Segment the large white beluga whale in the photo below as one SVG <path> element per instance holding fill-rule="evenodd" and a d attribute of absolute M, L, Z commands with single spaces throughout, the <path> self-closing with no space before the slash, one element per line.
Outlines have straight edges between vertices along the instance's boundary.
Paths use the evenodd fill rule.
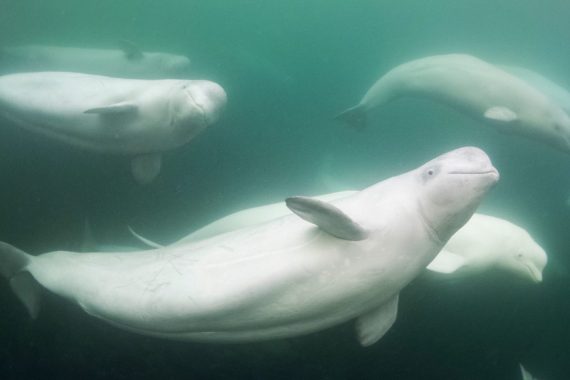
<path fill-rule="evenodd" d="M 296 336 L 320 330 L 354 319 L 361 345 L 371 345 L 384 335 L 396 319 L 399 292 L 421 272 L 454 233 L 467 222 L 488 190 L 498 181 L 498 173 L 485 153 L 478 148 L 466 147 L 444 154 L 409 172 L 385 180 L 356 193 L 329 203 L 305 197 L 290 197 L 285 202 L 295 214 L 184 245 L 139 252 L 79 253 L 60 251 L 32 256 L 6 243 L 0 243 L 0 272 L 33 316 L 38 312 L 38 291 L 40 286 L 71 301 L 90 314 L 129 331 L 165 338 L 202 341 L 247 341 Z"/>
<path fill-rule="evenodd" d="M 463 54 L 449 54 L 425 57 L 402 64 L 390 70 L 371 87 L 357 105 L 341 113 L 336 118 L 356 127 L 364 127 L 367 123 L 367 115 L 371 110 L 403 97 L 425 98 L 447 105 L 487 124 L 503 132 L 519 135 L 542 142 L 570 154 L 570 118 L 558 103 L 530 83 L 496 66 L 472 56 Z"/>
<path fill-rule="evenodd" d="M 68 72 L 41 72 L 14 74 L 0 76 L 0 117 L 7 119 L 26 129 L 86 150 L 131 157 L 133 176 L 141 183 L 148 183 L 158 175 L 161 165 L 161 153 L 186 144 L 218 119 L 226 103 L 226 92 L 216 83 L 204 80 L 146 80 L 124 79 Z"/>
<path fill-rule="evenodd" d="M 146 79 L 187 78 L 190 73 L 191 60 L 185 56 L 160 52 L 146 52 L 141 50 L 133 44 L 127 41 L 121 41 L 118 49 L 85 48 L 73 47 L 32 45 L 14 46 L 8 46 L 0 48 L 0 72 L 4 73 L 50 71 L 75 72 L 116 77 Z"/>

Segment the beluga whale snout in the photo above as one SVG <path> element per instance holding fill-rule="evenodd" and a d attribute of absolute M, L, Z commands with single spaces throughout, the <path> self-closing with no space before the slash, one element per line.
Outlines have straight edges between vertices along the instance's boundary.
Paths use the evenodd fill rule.
<path fill-rule="evenodd" d="M 187 92 L 192 100 L 201 111 L 207 125 L 215 123 L 219 118 L 227 102 L 227 96 L 223 88 L 219 85 L 217 83 L 205 80 L 194 81 L 193 86 L 187 87 Z"/>

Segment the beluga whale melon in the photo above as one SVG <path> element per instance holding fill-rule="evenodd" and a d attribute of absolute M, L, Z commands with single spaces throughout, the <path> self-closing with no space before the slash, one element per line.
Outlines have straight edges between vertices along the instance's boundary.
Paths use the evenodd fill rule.
<path fill-rule="evenodd" d="M 364 347 L 373 344 L 387 332 L 396 319 L 399 292 L 422 271 L 454 233 L 467 222 L 488 190 L 498 181 L 499 175 L 486 154 L 478 148 L 466 147 L 446 153 L 409 172 L 387 179 L 344 198 L 329 202 L 305 197 L 290 197 L 285 202 L 293 214 L 267 222 L 182 245 L 138 252 L 80 253 L 61 251 L 32 256 L 6 243 L 0 243 L 0 272 L 33 316 L 38 313 L 38 298 L 40 286 L 65 298 L 90 314 L 123 329 L 152 336 L 183 340 L 230 342 L 272 339 L 307 334 L 355 319 L 358 338 Z"/>
<path fill-rule="evenodd" d="M 218 119 L 226 103 L 226 92 L 216 83 L 204 80 L 146 80 L 126 79 L 67 72 L 40 72 L 4 75 L 0 77 L 0 117 L 7 119 L 26 129 L 83 149 L 104 153 L 131 157 L 132 174 L 139 183 L 147 183 L 153 180 L 160 171 L 161 163 L 161 153 L 186 144 Z"/>
<path fill-rule="evenodd" d="M 134 43 L 122 40 L 117 49 L 110 49 L 38 45 L 8 46 L 0 48 L 0 73 L 57 71 L 82 73 L 126 78 L 145 79 L 187 78 L 190 73 L 190 59 L 185 56 L 160 52 L 149 52 L 140 50 Z"/>
<path fill-rule="evenodd" d="M 496 66 L 470 55 L 462 54 L 448 54 L 426 57 L 410 61 L 393 68 L 374 83 L 357 105 L 341 113 L 336 118 L 354 127 L 364 127 L 367 123 L 367 116 L 370 111 L 397 99 L 407 97 L 429 99 L 451 107 L 503 132 L 522 136 L 544 143 L 570 154 L 570 118 L 559 104 L 530 83 Z"/>

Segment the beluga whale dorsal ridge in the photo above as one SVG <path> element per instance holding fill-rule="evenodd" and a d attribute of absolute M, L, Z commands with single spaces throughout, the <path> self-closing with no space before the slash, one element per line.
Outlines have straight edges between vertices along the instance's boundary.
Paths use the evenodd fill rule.
<path fill-rule="evenodd" d="M 288 198 L 286 202 L 295 213 L 267 222 L 182 245 L 137 252 L 78 253 L 59 250 L 34 257 L 6 243 L 0 243 L 0 274 L 9 280 L 13 289 L 32 314 L 37 313 L 39 286 L 68 299 L 90 314 L 123 329 L 152 336 L 184 340 L 231 342 L 273 339 L 307 334 L 355 319 L 359 342 L 365 346 L 373 344 L 387 332 L 396 319 L 399 291 L 422 272 L 451 236 L 467 222 L 488 190 L 498 181 L 499 175 L 486 154 L 478 148 L 466 147 L 446 153 L 409 172 L 387 179 L 354 194 L 329 202 L 299 198 Z"/>
<path fill-rule="evenodd" d="M 364 127 L 367 123 L 367 114 L 372 110 L 399 98 L 408 97 L 425 98 L 447 105 L 500 131 L 520 135 L 544 143 L 570 154 L 570 118 L 560 105 L 530 83 L 496 66 L 470 55 L 464 54 L 446 54 L 426 57 L 410 61 L 393 68 L 380 78 L 366 93 L 358 104 L 337 116 L 338 119 L 356 127 Z"/>
<path fill-rule="evenodd" d="M 186 144 L 209 126 L 217 121 L 226 103 L 226 94 L 222 87 L 213 82 L 205 80 L 145 80 L 125 79 L 66 72 L 41 72 L 5 75 L 0 77 L 0 115 L 26 129 L 55 139 L 79 148 L 104 153 L 131 156 L 132 173 L 138 182 L 147 183 L 153 180 L 161 170 L 161 153 Z"/>

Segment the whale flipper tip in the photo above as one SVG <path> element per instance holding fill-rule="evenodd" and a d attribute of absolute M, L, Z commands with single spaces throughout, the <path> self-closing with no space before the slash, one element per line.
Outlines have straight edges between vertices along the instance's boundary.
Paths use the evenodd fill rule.
<path fill-rule="evenodd" d="M 338 208 L 325 202 L 315 199 L 297 196 L 298 197 L 291 197 L 286 199 L 286 206 L 293 212 L 304 220 L 316 225 L 322 230 L 340 239 L 354 241 L 360 241 L 368 238 L 368 231 L 367 231 Z"/>
<path fill-rule="evenodd" d="M 349 126 L 359 130 L 364 129 L 367 125 L 367 119 L 366 110 L 363 105 L 359 105 L 352 107 L 337 115 L 335 117 L 336 120 L 339 120 L 345 123 Z"/>
<path fill-rule="evenodd" d="M 360 344 L 365 347 L 371 346 L 384 336 L 396 321 L 398 308 L 399 292 L 387 302 L 379 307 L 378 307 L 359 317 L 356 321 L 356 328 Z"/>
<path fill-rule="evenodd" d="M 444 249 L 442 249 L 438 255 L 432 261 L 427 267 L 428 270 L 439 273 L 443 273 L 447 274 L 456 272 L 457 270 L 466 265 L 466 261 L 464 257 L 461 256 Z"/>
<path fill-rule="evenodd" d="M 138 233 L 129 225 L 127 225 L 127 227 L 132 236 L 144 244 L 152 248 L 161 249 L 159 248 L 164 248 L 164 246 L 144 237 Z"/>

